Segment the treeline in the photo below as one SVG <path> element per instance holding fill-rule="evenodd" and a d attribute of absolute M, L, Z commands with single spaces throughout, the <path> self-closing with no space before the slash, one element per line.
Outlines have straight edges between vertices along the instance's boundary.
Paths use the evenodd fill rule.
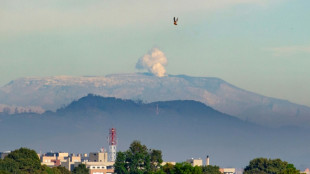
<path fill-rule="evenodd" d="M 160 150 L 149 149 L 144 145 L 142 145 L 139 141 L 135 141 L 131 143 L 131 144 L 128 150 L 124 152 L 118 152 L 114 166 L 115 173 L 120 174 L 220 174 L 219 167 L 217 166 L 196 166 L 194 167 L 190 164 L 186 162 L 178 163 L 175 165 L 168 163 L 161 167 L 162 162 L 163 162 L 162 158 L 162 154 Z"/>
<path fill-rule="evenodd" d="M 124 152 L 118 152 L 117 155 L 116 161 L 114 165 L 115 173 L 120 174 L 221 174 L 218 166 L 193 166 L 186 162 L 181 163 L 177 163 L 174 165 L 168 163 L 163 166 L 159 165 L 163 162 L 162 158 L 162 154 L 160 150 L 149 149 L 138 141 L 134 141 L 130 146 L 128 150 Z M 295 168 L 294 165 L 287 162 L 279 159 L 274 159 L 258 158 L 251 161 L 249 165 L 244 168 L 244 174 L 300 174 L 300 171 Z"/>
<path fill-rule="evenodd" d="M 294 165 L 282 160 L 278 159 L 277 159 L 258 158 L 251 160 L 249 165 L 244 169 L 244 174 L 300 174 L 300 171 L 296 169 Z"/>
<path fill-rule="evenodd" d="M 13 151 L 9 154 L 4 159 L 0 159 L 0 174 L 54 174 L 71 174 L 71 172 L 64 167 L 59 166 L 51 168 L 41 164 L 40 160 L 37 154 L 34 150 L 32 150 L 25 148 L 20 148 L 20 149 Z M 89 171 L 84 164 L 77 167 L 76 167 L 72 173 L 77 174 L 87 174 L 90 172 Z"/>
<path fill-rule="evenodd" d="M 115 173 L 120 174 L 221 174 L 218 166 L 193 166 L 187 162 L 172 164 L 168 163 L 162 166 L 162 152 L 159 150 L 149 149 L 138 141 L 134 141 L 130 146 L 128 150 L 124 152 L 117 152 L 117 157 L 114 165 Z M 35 151 L 25 148 L 21 148 L 12 152 L 2 160 L 0 158 L 0 174 L 72 174 L 88 174 L 90 170 L 86 168 L 85 164 L 81 164 L 71 172 L 64 167 L 59 166 L 51 168 L 41 164 L 39 157 Z M 295 168 L 294 165 L 282 160 L 278 159 L 257 158 L 250 161 L 249 165 L 245 167 L 244 174 L 300 174 L 300 171 Z"/>
<path fill-rule="evenodd" d="M 117 155 L 116 161 L 114 165 L 115 173 L 120 174 L 221 174 L 218 166 L 197 166 L 193 167 L 192 165 L 186 162 L 178 163 L 175 165 L 168 163 L 161 167 L 162 162 L 163 162 L 162 158 L 162 154 L 160 150 L 150 149 L 143 145 L 138 141 L 134 141 L 130 146 L 128 150 L 124 152 L 118 152 Z"/>

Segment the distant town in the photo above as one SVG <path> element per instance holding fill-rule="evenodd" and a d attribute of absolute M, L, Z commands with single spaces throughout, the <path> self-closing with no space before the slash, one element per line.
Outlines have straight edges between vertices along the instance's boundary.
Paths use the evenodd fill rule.
<path fill-rule="evenodd" d="M 103 148 L 96 152 L 85 153 L 77 154 L 70 154 L 67 152 L 49 152 L 40 154 L 40 153 L 37 154 L 41 162 L 41 165 L 45 165 L 49 167 L 55 167 L 60 166 L 64 167 L 70 171 L 73 171 L 75 167 L 76 167 L 80 164 L 85 164 L 89 170 L 89 174 L 110 174 L 114 173 L 114 167 L 115 161 L 111 161 L 109 158 L 110 154 Z M 196 159 L 192 158 L 185 160 L 193 166 L 198 166 L 209 165 L 209 157 L 206 158 L 206 162 L 204 165 L 202 159 Z M 239 169 L 239 173 L 235 168 L 220 168 L 220 172 L 224 174 L 232 174 L 243 173 Z M 7 151 L 5 152 L 0 152 L 1 159 L 4 159 L 11 151 Z M 175 166 L 176 162 L 163 162 L 161 165 L 163 166 L 168 163 L 169 163 Z"/>
<path fill-rule="evenodd" d="M 39 159 L 42 166 L 46 166 L 51 168 L 62 167 L 66 168 L 69 171 L 74 173 L 74 169 L 82 165 L 86 168 L 89 174 L 110 174 L 117 173 L 115 169 L 117 157 L 117 144 L 116 129 L 112 127 L 109 131 L 109 135 L 108 139 L 109 147 L 107 150 L 102 147 L 99 151 L 95 152 L 83 153 L 74 154 L 66 152 L 56 152 L 36 153 Z M 210 166 L 210 157 L 207 155 L 204 162 L 202 158 L 195 159 L 193 158 L 186 159 L 185 163 L 193 167 L 206 167 Z M 227 174 L 242 174 L 244 171 L 244 169 L 229 168 L 221 168 L 217 166 L 214 166 L 218 173 Z M 277 159 L 274 160 L 290 167 L 293 174 L 295 174 L 297 170 L 299 173 L 310 174 L 310 170 L 308 168 L 304 171 L 299 171 L 292 165 Z M 156 168 L 170 165 L 173 166 L 177 165 L 177 162 L 173 161 L 161 161 L 159 166 L 156 166 Z M 0 152 L 0 159 L 3 160 L 12 152 L 10 151 L 6 151 L 4 152 Z M 143 147 L 138 140 L 138 144 L 135 148 L 139 147 Z M 160 156 L 158 159 L 162 160 L 161 151 L 159 151 Z M 257 159 L 256 161 L 260 161 L 265 159 Z M 250 162 L 255 163 L 255 159 Z M 1 165 L 0 167 L 0 174 L 1 172 Z M 269 159 L 269 161 L 274 161 L 270 159 Z M 267 159 L 264 160 L 268 161 Z"/>

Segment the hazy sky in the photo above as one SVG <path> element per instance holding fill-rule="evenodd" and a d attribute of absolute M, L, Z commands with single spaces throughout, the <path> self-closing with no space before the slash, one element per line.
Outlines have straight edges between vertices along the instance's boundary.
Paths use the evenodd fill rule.
<path fill-rule="evenodd" d="M 304 0 L 168 0 L 38 0 L 0 0 L 0 86 L 4 85 L 10 81 L 20 77 L 30 76 L 81 75 L 95 75 L 99 76 L 116 73 L 128 73 L 137 72 L 135 65 L 137 61 L 153 47 L 157 47 L 166 55 L 168 62 L 166 69 L 168 74 L 184 74 L 194 76 L 211 76 L 221 78 L 241 88 L 265 95 L 275 97 L 310 106 L 310 0 Z M 179 17 L 179 26 L 173 26 L 173 16 Z"/>

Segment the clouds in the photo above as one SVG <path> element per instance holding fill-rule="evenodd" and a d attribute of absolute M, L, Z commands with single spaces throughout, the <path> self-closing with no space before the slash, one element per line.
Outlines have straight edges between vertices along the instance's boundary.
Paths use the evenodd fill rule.
<path fill-rule="evenodd" d="M 165 76 L 166 72 L 165 67 L 167 64 L 167 59 L 165 55 L 162 51 L 157 48 L 153 48 L 153 49 L 149 51 L 149 52 L 139 59 L 136 65 L 136 68 L 139 69 L 145 69 L 156 76 L 161 77 Z"/>
<path fill-rule="evenodd" d="M 276 47 L 268 49 L 270 51 L 271 51 L 274 56 L 290 56 L 298 54 L 303 54 L 305 53 L 310 54 L 310 45 L 301 45 L 297 46 L 292 46 L 280 47 Z"/>

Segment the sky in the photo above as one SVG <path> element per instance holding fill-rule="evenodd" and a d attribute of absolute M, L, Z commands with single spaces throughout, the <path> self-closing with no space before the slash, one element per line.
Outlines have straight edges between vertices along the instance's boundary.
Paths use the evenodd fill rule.
<path fill-rule="evenodd" d="M 151 50 L 155 48 L 164 53 L 167 59 L 166 74 L 184 74 L 192 76 L 217 77 L 241 88 L 267 96 L 274 97 L 305 105 L 310 106 L 310 19 L 310 0 L 169 0 L 57 0 L 0 0 L 0 87 L 17 78 L 31 76 L 52 76 L 63 75 L 82 76 L 89 75 L 100 76 L 111 74 L 141 72 L 135 68 L 137 61 Z M 173 16 L 179 18 L 178 26 L 173 25 Z"/>

